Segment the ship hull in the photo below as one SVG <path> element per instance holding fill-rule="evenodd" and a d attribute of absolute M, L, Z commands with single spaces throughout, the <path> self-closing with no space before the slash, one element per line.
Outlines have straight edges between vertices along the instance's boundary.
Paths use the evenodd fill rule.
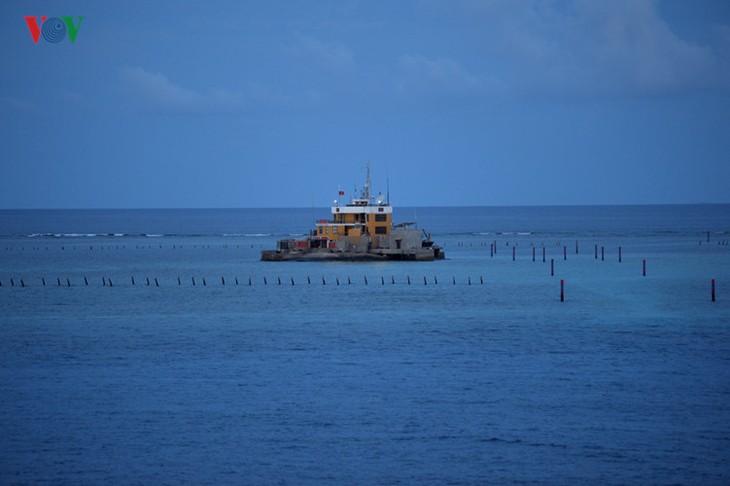
<path fill-rule="evenodd" d="M 265 250 L 261 252 L 261 261 L 389 261 L 432 261 L 444 258 L 444 253 L 438 248 L 421 248 L 423 249 L 399 250 L 373 250 L 366 252 L 346 252 L 334 251 L 330 249 L 309 249 L 293 251 Z"/>

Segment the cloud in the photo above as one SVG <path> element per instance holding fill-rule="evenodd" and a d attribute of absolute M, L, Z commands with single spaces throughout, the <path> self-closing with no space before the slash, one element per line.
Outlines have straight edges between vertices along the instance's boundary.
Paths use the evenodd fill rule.
<path fill-rule="evenodd" d="M 573 58 L 587 67 L 584 80 L 596 83 L 603 89 L 629 90 L 650 94 L 659 94 L 696 89 L 705 89 L 718 81 L 715 77 L 715 63 L 713 53 L 709 48 L 693 44 L 678 37 L 660 17 L 653 3 L 633 1 L 628 2 L 600 3 L 576 2 L 577 21 L 570 32 L 561 39 L 563 48 L 568 55 L 557 59 L 566 65 Z M 588 39 L 584 43 L 570 42 L 581 38 Z"/>
<path fill-rule="evenodd" d="M 399 91 L 422 92 L 435 91 L 456 93 L 473 91 L 479 87 L 480 81 L 478 77 L 470 73 L 457 62 L 447 58 L 431 59 L 418 55 L 403 55 L 398 62 L 404 76 L 398 83 Z"/>
<path fill-rule="evenodd" d="M 720 40 L 725 48 L 730 47 L 730 25 L 719 24 L 715 24 L 712 28 L 714 33 Z"/>
<path fill-rule="evenodd" d="M 730 25 L 720 24 L 716 24 L 711 27 L 714 35 L 718 42 L 718 50 L 720 58 L 725 62 L 720 63 L 719 67 L 722 71 L 724 79 L 730 83 L 730 64 Z"/>
<path fill-rule="evenodd" d="M 31 101 L 25 99 L 14 97 L 0 97 L 0 106 L 3 106 L 10 111 L 32 116 L 37 117 L 43 116 L 47 114 L 39 105 Z"/>
<path fill-rule="evenodd" d="M 718 54 L 711 48 L 680 38 L 661 17 L 655 2 L 648 0 L 620 0 L 612 1 L 576 0 L 565 2 L 524 1 L 518 2 L 477 2 L 466 0 L 456 4 L 468 15 L 478 19 L 485 56 L 489 59 L 489 73 L 511 86 L 514 92 L 549 94 L 566 94 L 603 95 L 607 94 L 658 95 L 700 90 L 728 85 L 718 66 Z M 718 29 L 718 35 L 723 35 L 723 29 Z"/>
<path fill-rule="evenodd" d="M 396 88 L 401 93 L 415 95 L 431 95 L 454 96 L 475 94 L 495 91 L 501 89 L 498 82 L 493 78 L 487 76 L 474 74 L 470 72 L 454 59 L 446 58 L 430 59 L 424 56 L 407 54 L 400 57 L 398 61 L 399 72 L 396 78 Z"/>
<path fill-rule="evenodd" d="M 319 71 L 330 76 L 340 76 L 354 74 L 357 70 L 357 66 L 352 51 L 344 44 L 340 42 L 326 42 L 307 36 L 300 35 L 290 47 L 289 51 L 308 62 Z"/>
<path fill-rule="evenodd" d="M 127 67 L 120 70 L 120 75 L 124 84 L 147 108 L 161 113 L 172 114 L 227 114 L 236 113 L 263 106 L 279 106 L 287 104 L 288 100 L 283 96 L 277 94 L 259 84 L 247 84 L 245 91 L 235 92 L 214 88 L 201 92 L 186 88 L 169 80 L 166 75 L 147 71 L 139 67 Z"/>

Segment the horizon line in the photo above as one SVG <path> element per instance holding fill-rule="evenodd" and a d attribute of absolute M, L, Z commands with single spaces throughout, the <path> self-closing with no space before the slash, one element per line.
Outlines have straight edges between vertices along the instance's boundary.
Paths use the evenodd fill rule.
<path fill-rule="evenodd" d="M 240 206 L 236 207 L 232 206 L 227 207 L 221 206 L 199 207 L 165 207 L 161 206 L 157 207 L 148 207 L 46 207 L 42 208 L 16 207 L 8 207 L 0 208 L 0 211 L 104 211 L 127 210 L 131 211 L 144 210 L 264 210 L 272 210 L 327 209 L 333 206 Z M 648 206 L 707 206 L 730 205 L 730 202 L 693 202 L 691 203 L 611 203 L 577 204 L 502 204 L 480 205 L 409 205 L 399 206 L 403 208 L 519 208 L 556 207 L 625 207 Z"/>

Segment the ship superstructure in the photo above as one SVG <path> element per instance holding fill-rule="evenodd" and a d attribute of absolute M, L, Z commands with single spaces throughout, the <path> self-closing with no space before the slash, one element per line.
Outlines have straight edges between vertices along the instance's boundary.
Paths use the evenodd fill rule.
<path fill-rule="evenodd" d="M 383 259 L 427 261 L 444 258 L 444 254 L 440 247 L 433 244 L 429 235 L 415 227 L 415 223 L 402 223 L 394 226 L 392 222 L 393 210 L 388 197 L 381 194 L 373 197 L 371 193 L 370 168 L 368 164 L 366 180 L 359 197 L 353 198 L 349 204 L 341 205 L 344 191 L 338 191 L 338 197 L 331 209 L 332 219 L 318 221 L 310 236 L 303 240 L 286 239 L 278 241 L 276 250 L 264 250 L 260 259 L 267 261 L 328 259 L 352 260 Z"/>

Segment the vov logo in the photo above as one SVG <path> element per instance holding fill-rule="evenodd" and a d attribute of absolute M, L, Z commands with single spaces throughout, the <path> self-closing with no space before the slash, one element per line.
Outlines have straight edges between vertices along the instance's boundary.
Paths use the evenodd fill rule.
<path fill-rule="evenodd" d="M 39 16 L 26 16 L 24 17 L 34 43 L 38 43 L 39 39 L 42 35 L 44 40 L 51 43 L 59 43 L 68 35 L 69 40 L 74 43 L 84 17 L 80 16 L 76 17 L 77 23 L 74 22 L 74 17 L 68 16 L 57 17 Z"/>

